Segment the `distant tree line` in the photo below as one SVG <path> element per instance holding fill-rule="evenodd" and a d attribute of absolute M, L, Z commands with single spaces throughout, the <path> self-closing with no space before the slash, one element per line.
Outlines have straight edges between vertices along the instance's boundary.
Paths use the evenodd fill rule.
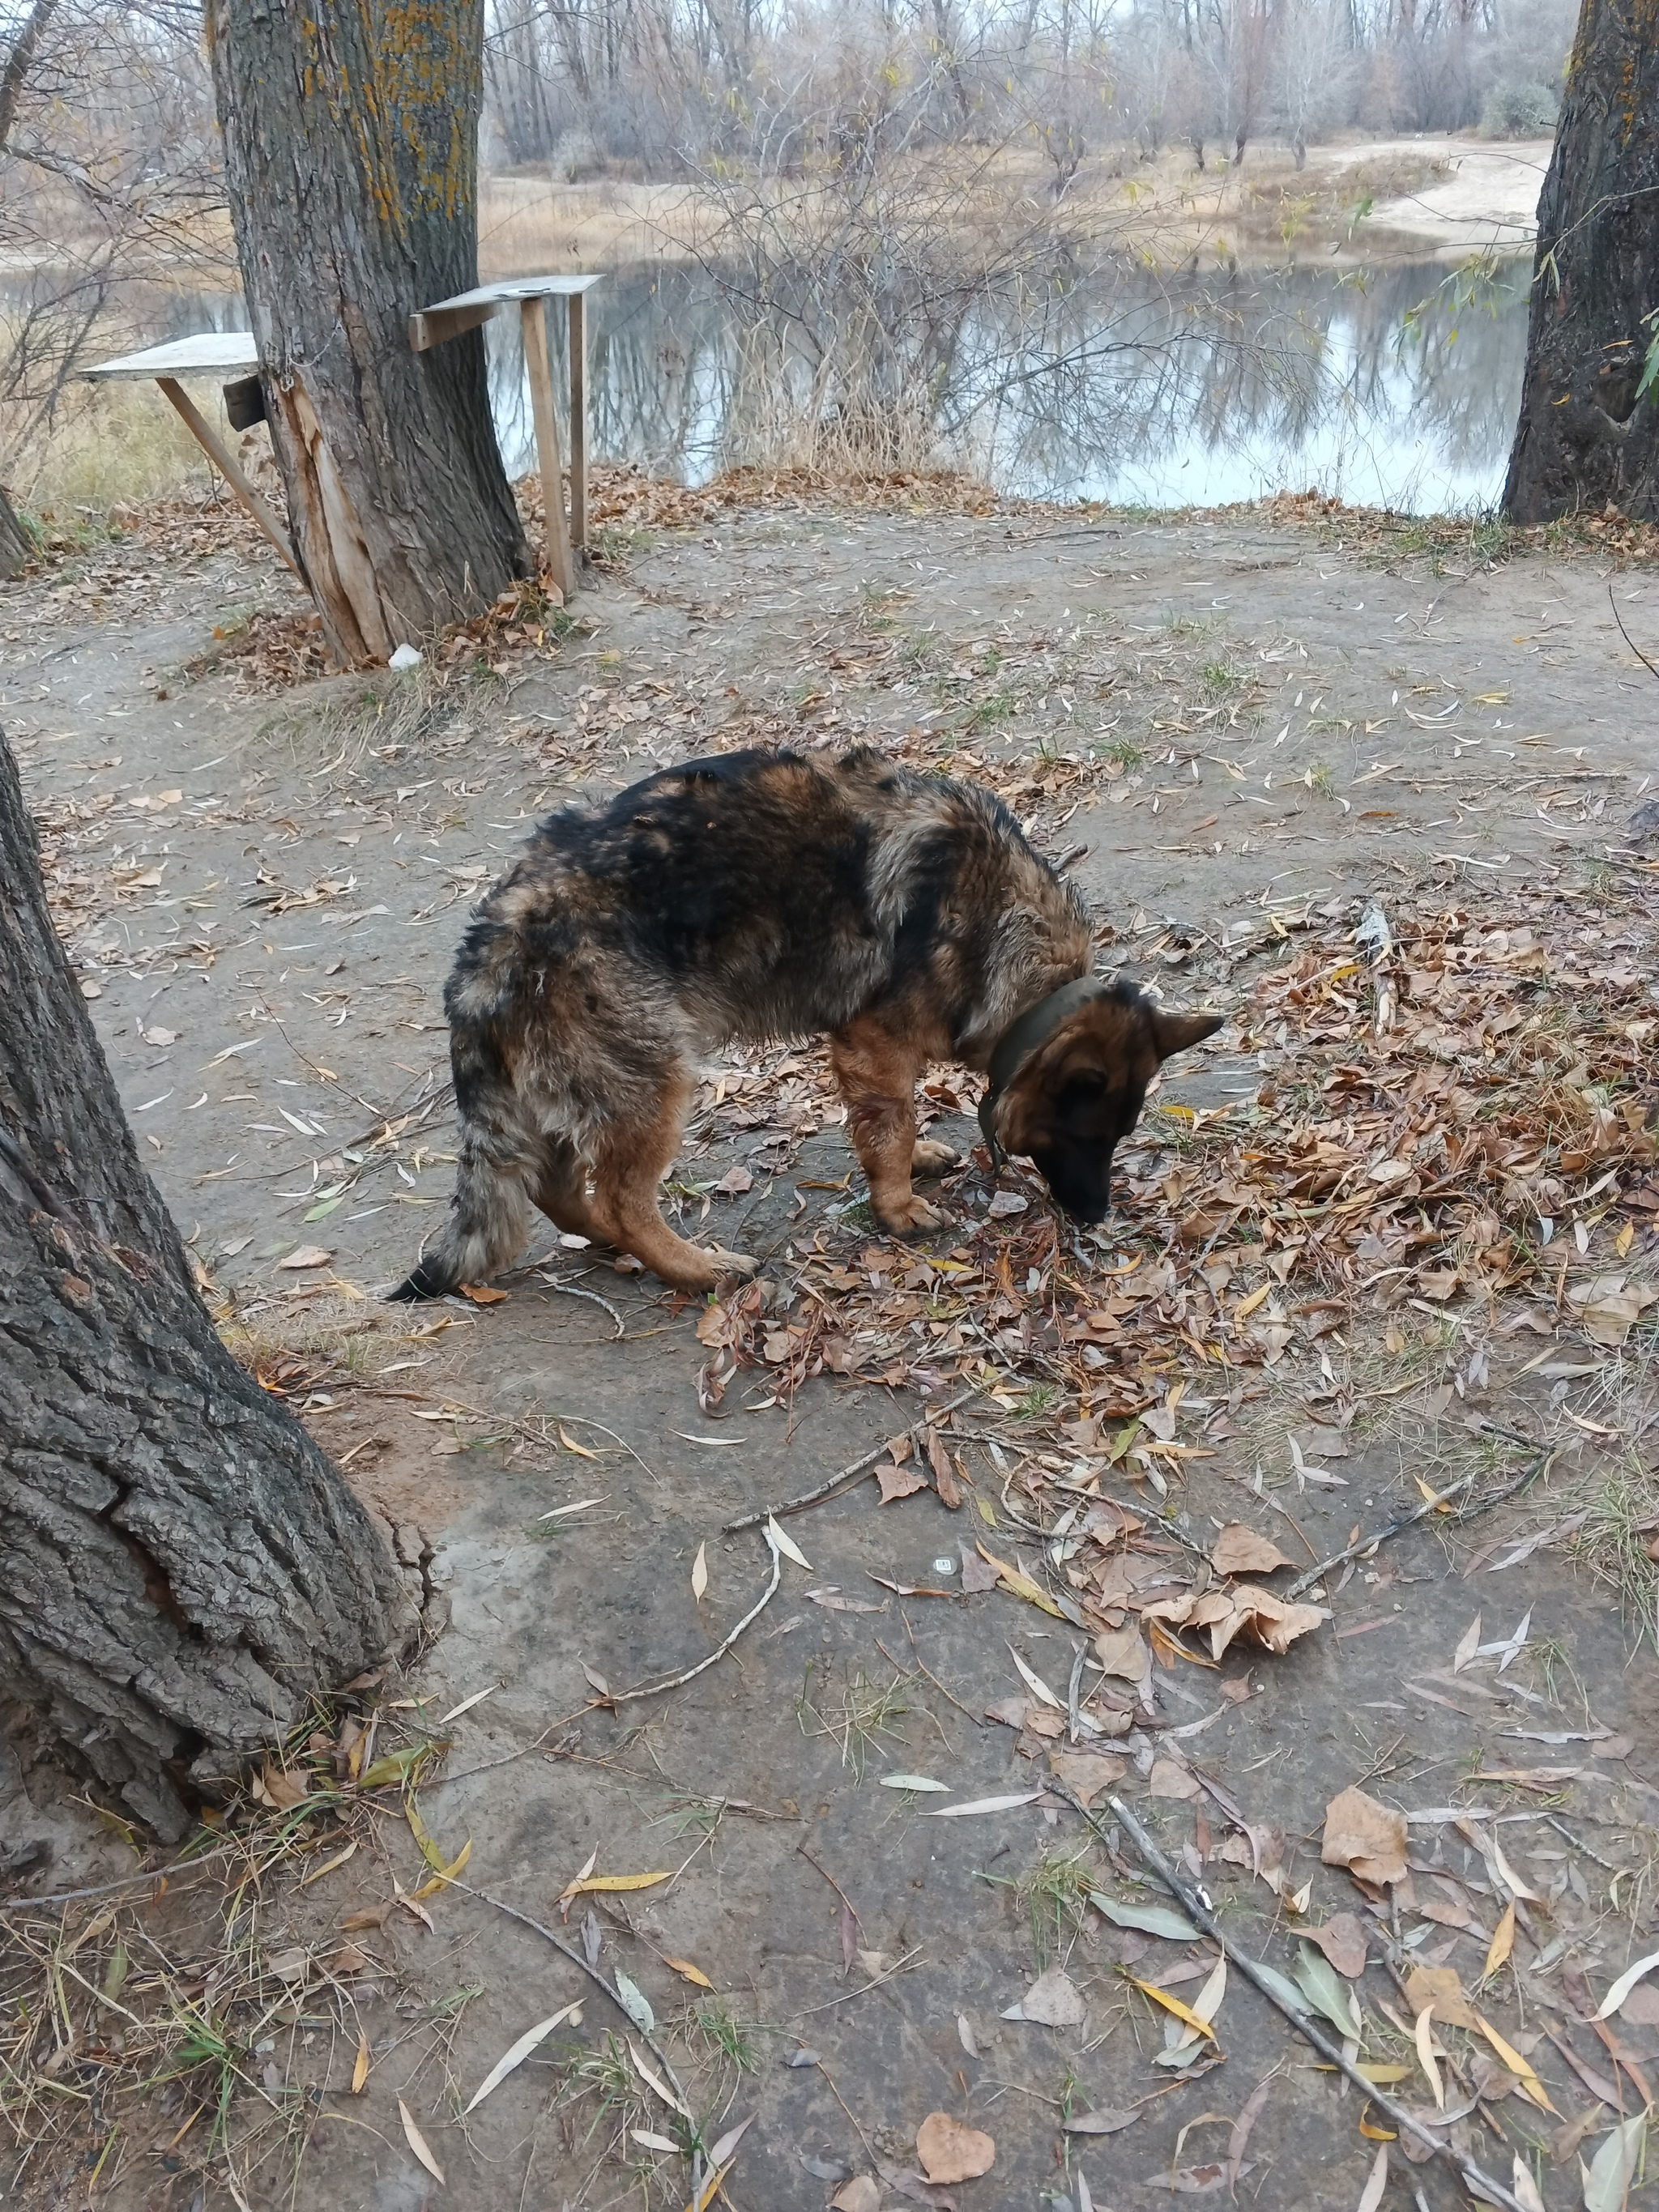
<path fill-rule="evenodd" d="M 574 177 L 617 161 L 653 176 L 748 152 L 756 115 L 794 114 L 803 158 L 824 131 L 860 142 L 870 112 L 906 110 L 906 137 L 913 142 L 914 103 L 894 100 L 895 90 L 921 94 L 936 143 L 997 143 L 1024 133 L 1048 155 L 1061 193 L 1091 153 L 1150 156 L 1182 143 L 1200 166 L 1242 159 L 1251 141 L 1271 134 L 1302 154 L 1309 143 L 1352 127 L 1403 133 L 1482 127 L 1498 137 L 1551 130 L 1576 11 L 1566 0 L 812 0 L 784 8 L 774 0 L 490 0 L 486 33 L 487 124 L 500 164 L 550 164 Z"/>

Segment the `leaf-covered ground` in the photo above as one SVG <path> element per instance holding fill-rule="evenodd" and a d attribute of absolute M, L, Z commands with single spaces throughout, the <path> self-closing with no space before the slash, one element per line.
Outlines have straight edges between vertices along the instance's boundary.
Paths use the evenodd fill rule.
<path fill-rule="evenodd" d="M 1619 1978 L 1656 1949 L 1654 1347 L 1659 1338 L 1653 858 L 1629 823 L 1650 787 L 1650 653 L 1659 603 L 1642 533 L 1587 525 L 1571 546 L 1348 514 L 1317 501 L 1156 522 L 1007 507 L 938 478 L 861 489 L 737 479 L 696 494 L 617 476 L 601 487 L 603 568 L 568 611 L 526 590 L 441 647 L 415 678 L 325 678 L 310 621 L 236 521 L 181 510 L 76 548 L 0 599 L 0 683 L 62 927 L 137 1131 L 231 1344 L 308 1422 L 383 1516 L 434 1633 L 411 1670 L 345 1687 L 247 1790 L 207 1810 L 199 1870 L 6 1916 L 0 1972 L 0 2099 L 26 2203 L 684 2205 L 717 2173 L 738 2208 L 1137 2204 L 1172 2191 L 1352 2208 L 1468 2202 L 1467 2186 L 1385 2109 L 1391 2098 L 1528 2206 L 1659 2203 L 1642 2159 L 1659 2057 L 1659 1978 Z M 469 904 L 538 813 L 704 750 L 859 741 L 991 784 L 1091 897 L 1101 961 L 1229 1018 L 1211 1047 L 1172 1063 L 1121 1164 L 1110 1221 L 1079 1237 L 1018 1168 L 991 1173 L 960 1070 L 932 1071 L 923 1105 L 955 1153 L 937 1235 L 899 1244 L 873 1226 L 816 1043 L 711 1068 L 669 1186 L 682 1224 L 763 1256 L 759 1282 L 696 1307 L 549 1231 L 497 1297 L 415 1312 L 378 1303 L 447 1200 L 453 1148 L 439 992 Z M 34 1778 L 0 1766 L 6 1840 L 55 1846 L 15 1887 L 49 1897 L 155 1865 Z M 1379 2094 L 1327 2071 L 1237 1960 L 1262 1961 Z M 1131 1818 L 1220 1916 L 1230 1965 L 1147 1870 Z M 827 1503 L 727 1533 L 862 1463 Z"/>

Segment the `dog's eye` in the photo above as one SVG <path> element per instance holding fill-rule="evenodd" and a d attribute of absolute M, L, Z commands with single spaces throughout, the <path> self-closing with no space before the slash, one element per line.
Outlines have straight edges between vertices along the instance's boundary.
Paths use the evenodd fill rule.
<path fill-rule="evenodd" d="M 1081 1103 L 1097 1098 L 1103 1093 L 1106 1086 L 1105 1076 L 1097 1071 L 1085 1070 L 1069 1076 L 1062 1085 L 1060 1096 L 1063 1102 Z"/>

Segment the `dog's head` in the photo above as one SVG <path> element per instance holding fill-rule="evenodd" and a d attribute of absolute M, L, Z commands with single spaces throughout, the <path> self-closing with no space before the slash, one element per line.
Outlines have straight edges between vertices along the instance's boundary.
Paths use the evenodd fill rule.
<path fill-rule="evenodd" d="M 1063 1017 L 1018 1064 L 993 1109 L 996 1136 L 1006 1152 L 1030 1158 L 1064 1212 L 1088 1225 L 1103 1219 L 1108 1209 L 1111 1162 L 1115 1147 L 1138 1120 L 1150 1084 L 1164 1060 L 1214 1033 L 1226 1018 L 1216 1012 L 1173 1012 L 1124 982 L 1091 996 Z"/>

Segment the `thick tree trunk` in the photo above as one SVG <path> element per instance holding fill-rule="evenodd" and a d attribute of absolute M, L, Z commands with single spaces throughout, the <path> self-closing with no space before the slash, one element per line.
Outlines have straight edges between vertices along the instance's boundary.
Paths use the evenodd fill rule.
<path fill-rule="evenodd" d="M 0 487 L 0 579 L 11 579 L 21 574 L 34 554 L 34 548 L 27 531 L 13 507 L 3 487 Z"/>
<path fill-rule="evenodd" d="M 477 135 L 481 100 L 483 0 L 437 0 L 413 8 L 392 0 L 209 0 L 215 78 L 243 285 L 264 373 L 267 410 L 301 558 L 337 659 L 353 665 L 484 607 L 531 562 L 491 428 L 482 336 L 476 330 L 418 356 L 409 347 L 409 314 L 477 284 Z"/>
<path fill-rule="evenodd" d="M 366 1512 L 299 1424 L 231 1361 L 200 1304 L 176 1229 L 139 1162 L 111 1076 L 48 917 L 33 834 L 9 750 L 0 737 L 0 1706 L 9 1733 L 87 1774 L 167 1839 L 185 1831 L 190 1794 L 301 1716 L 307 1692 L 338 1685 L 382 1655 L 409 1622 L 409 1603 L 386 1545 Z"/>
<path fill-rule="evenodd" d="M 1659 308 L 1659 0 L 1583 0 L 1554 151 L 1541 198 L 1522 411 L 1509 467 L 1504 507 L 1511 520 L 1528 524 L 1611 504 L 1632 518 L 1659 521 L 1659 386 L 1638 399 L 1644 361 L 1656 326 L 1644 320 Z"/>

